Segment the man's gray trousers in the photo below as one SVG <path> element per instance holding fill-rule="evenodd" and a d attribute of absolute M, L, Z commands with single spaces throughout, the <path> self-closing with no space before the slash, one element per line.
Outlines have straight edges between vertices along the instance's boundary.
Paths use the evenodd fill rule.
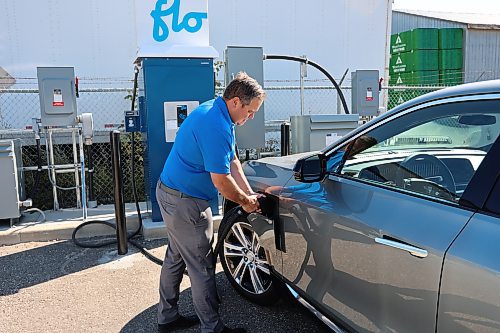
<path fill-rule="evenodd" d="M 158 324 L 170 323 L 179 317 L 178 304 L 180 284 L 186 267 L 190 278 L 194 307 L 197 315 L 200 319 L 202 333 L 220 332 L 224 327 L 218 313 L 219 307 L 216 288 L 212 246 L 213 238 L 213 219 L 209 203 L 205 200 L 189 197 L 183 197 L 168 192 L 159 183 L 156 190 L 157 199 L 167 231 L 168 245 L 160 277 L 160 299 L 158 309 Z"/>

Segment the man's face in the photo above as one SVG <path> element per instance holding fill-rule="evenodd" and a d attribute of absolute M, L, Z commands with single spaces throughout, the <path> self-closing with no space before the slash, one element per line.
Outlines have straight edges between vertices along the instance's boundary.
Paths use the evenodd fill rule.
<path fill-rule="evenodd" d="M 263 102 L 261 99 L 257 98 L 252 99 L 249 105 L 244 105 L 242 101 L 238 97 L 234 97 L 231 101 L 234 105 L 234 117 L 233 121 L 236 125 L 240 126 L 244 124 L 248 119 L 253 119 L 255 114 L 259 109 Z"/>

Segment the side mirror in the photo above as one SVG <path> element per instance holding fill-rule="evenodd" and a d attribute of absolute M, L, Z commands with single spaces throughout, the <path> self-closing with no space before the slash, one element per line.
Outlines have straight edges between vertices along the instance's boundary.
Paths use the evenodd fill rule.
<path fill-rule="evenodd" d="M 326 158 L 324 154 L 320 153 L 315 155 L 309 156 L 298 160 L 295 165 L 294 170 L 294 177 L 297 181 L 305 183 L 310 183 L 320 181 L 325 177 L 326 173 Z"/>

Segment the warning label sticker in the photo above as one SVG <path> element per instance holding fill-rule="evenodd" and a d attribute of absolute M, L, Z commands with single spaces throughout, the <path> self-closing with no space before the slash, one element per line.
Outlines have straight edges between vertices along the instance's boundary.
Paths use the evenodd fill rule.
<path fill-rule="evenodd" d="M 62 93 L 61 89 L 54 89 L 53 92 L 53 106 L 64 106 L 64 102 L 62 97 Z"/>
<path fill-rule="evenodd" d="M 372 88 L 367 88 L 366 97 L 366 101 L 373 101 L 374 97 L 373 99 L 373 95 Z"/>

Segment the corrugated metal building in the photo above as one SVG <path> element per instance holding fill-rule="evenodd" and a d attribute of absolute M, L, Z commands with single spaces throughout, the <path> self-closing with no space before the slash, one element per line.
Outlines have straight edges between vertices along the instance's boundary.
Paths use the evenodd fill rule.
<path fill-rule="evenodd" d="M 500 15 L 460 13 L 452 13 L 404 10 L 393 10 L 392 23 L 392 34 L 394 34 L 418 28 L 462 28 L 464 32 L 464 45 L 463 49 L 464 55 L 464 82 L 473 82 L 494 79 L 500 79 Z"/>

